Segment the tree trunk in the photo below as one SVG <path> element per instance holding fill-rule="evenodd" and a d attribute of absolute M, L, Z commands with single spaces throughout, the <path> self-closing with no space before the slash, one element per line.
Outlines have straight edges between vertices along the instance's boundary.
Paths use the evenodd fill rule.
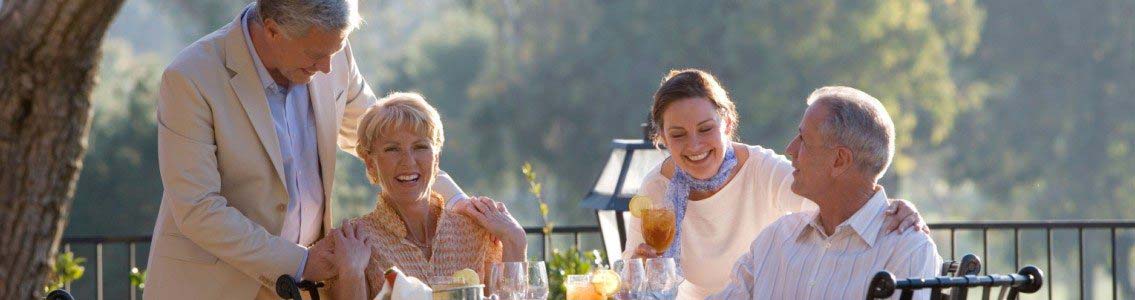
<path fill-rule="evenodd" d="M 90 96 L 100 55 L 100 45 L 107 28 L 124 0 L 3 0 L 0 9 L 0 299 L 27 299 L 42 298 L 42 289 L 64 227 L 85 150 L 91 112 Z"/>

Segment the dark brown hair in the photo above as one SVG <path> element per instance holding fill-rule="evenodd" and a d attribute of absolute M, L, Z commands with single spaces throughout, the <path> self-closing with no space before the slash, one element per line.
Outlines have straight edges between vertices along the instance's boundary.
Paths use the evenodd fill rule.
<path fill-rule="evenodd" d="M 738 124 L 738 115 L 735 105 L 729 98 L 725 90 L 712 74 L 698 69 L 684 69 L 682 70 L 671 70 L 664 78 L 660 86 L 653 96 L 654 101 L 651 110 L 651 138 L 656 145 L 661 144 L 663 140 L 661 135 L 663 124 L 662 115 L 671 103 L 685 99 L 694 98 L 705 98 L 714 105 L 720 118 L 726 122 L 725 126 L 731 126 L 730 139 L 735 139 L 735 135 Z"/>

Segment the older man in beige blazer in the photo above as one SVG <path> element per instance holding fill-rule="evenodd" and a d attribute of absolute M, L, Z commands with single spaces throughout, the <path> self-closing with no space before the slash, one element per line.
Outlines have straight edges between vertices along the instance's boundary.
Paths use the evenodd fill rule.
<path fill-rule="evenodd" d="M 275 299 L 274 280 L 283 274 L 318 280 L 333 276 L 335 268 L 329 261 L 330 249 L 307 248 L 331 229 L 331 196 L 337 147 L 355 156 L 356 126 L 360 115 L 377 100 L 358 69 L 346 36 L 361 22 L 354 0 L 265 0 L 249 5 L 234 21 L 185 48 L 164 71 L 157 107 L 160 172 L 165 190 L 153 234 L 144 299 Z M 434 189 L 451 200 L 465 196 L 444 172 Z"/>

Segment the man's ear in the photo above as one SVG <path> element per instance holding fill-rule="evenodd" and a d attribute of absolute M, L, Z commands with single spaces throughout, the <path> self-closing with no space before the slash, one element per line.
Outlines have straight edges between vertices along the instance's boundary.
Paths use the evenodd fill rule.
<path fill-rule="evenodd" d="M 267 36 L 269 40 L 278 41 L 284 38 L 284 34 L 283 30 L 280 26 L 275 20 L 269 19 L 263 19 L 263 26 Z"/>
<path fill-rule="evenodd" d="M 841 146 L 834 147 L 835 153 L 832 165 L 832 175 L 836 177 L 843 175 L 854 168 L 854 153 L 849 148 Z"/>

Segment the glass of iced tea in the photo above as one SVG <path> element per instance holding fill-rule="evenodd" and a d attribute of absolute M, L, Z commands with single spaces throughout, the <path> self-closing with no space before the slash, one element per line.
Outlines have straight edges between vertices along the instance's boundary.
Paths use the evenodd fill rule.
<path fill-rule="evenodd" d="M 672 203 L 665 201 L 651 201 L 652 205 L 648 208 L 642 209 L 640 213 L 641 215 L 642 232 L 645 243 L 655 250 L 659 255 L 663 253 L 670 247 L 676 232 L 676 226 L 675 211 Z"/>

